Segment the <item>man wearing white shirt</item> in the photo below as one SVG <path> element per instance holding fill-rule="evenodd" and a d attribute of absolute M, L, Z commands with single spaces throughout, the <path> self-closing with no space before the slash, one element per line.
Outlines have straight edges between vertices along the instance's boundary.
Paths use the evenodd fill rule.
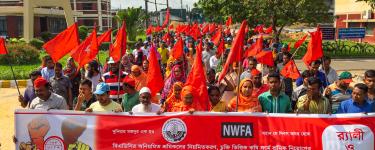
<path fill-rule="evenodd" d="M 149 88 L 148 87 L 144 87 L 140 90 L 139 94 L 139 98 L 140 104 L 136 105 L 132 108 L 132 112 L 149 112 L 147 113 L 153 112 L 155 113 L 159 111 L 161 107 L 158 105 L 151 102 L 151 92 Z"/>
<path fill-rule="evenodd" d="M 329 85 L 333 83 L 338 80 L 338 76 L 336 70 L 334 69 L 330 66 L 331 62 L 331 58 L 328 56 L 324 56 L 323 58 L 323 62 L 321 68 L 320 66 L 319 71 L 324 73 L 325 74 L 327 79 L 329 83 L 328 83 Z"/>
<path fill-rule="evenodd" d="M 210 60 L 209 61 L 210 68 L 216 70 L 217 68 L 218 62 L 218 58 L 219 58 L 218 54 L 211 56 Z"/>

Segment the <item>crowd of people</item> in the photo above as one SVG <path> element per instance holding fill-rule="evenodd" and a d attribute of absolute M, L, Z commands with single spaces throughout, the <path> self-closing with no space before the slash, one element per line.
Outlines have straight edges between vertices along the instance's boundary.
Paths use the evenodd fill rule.
<path fill-rule="evenodd" d="M 92 112 L 153 112 L 157 113 L 189 111 L 193 113 L 196 109 L 195 101 L 201 97 L 194 97 L 193 88 L 185 85 L 187 77 L 191 71 L 196 52 L 195 46 L 199 43 L 189 36 L 179 35 L 183 40 L 184 48 L 184 55 L 177 60 L 170 56 L 177 35 L 171 34 L 168 40 L 163 39 L 164 34 L 157 34 L 147 37 L 146 41 L 139 40 L 132 49 L 128 49 L 120 61 L 116 62 L 109 56 L 103 65 L 97 60 L 92 61 L 79 71 L 72 57 L 68 59 L 65 66 L 58 62 L 56 63 L 48 56 L 43 57 L 42 66 L 29 74 L 32 85 L 28 86 L 24 94 L 19 96 L 20 106 L 32 109 L 41 109 L 46 110 L 57 109 Z M 269 40 L 264 40 L 263 45 L 265 51 L 272 51 L 275 65 L 271 66 L 259 63 L 255 57 L 244 58 L 240 63 L 234 62 L 221 82 L 218 78 L 230 51 L 234 33 L 225 33 L 225 50 L 221 56 L 217 52 L 218 46 L 211 41 L 209 33 L 202 38 L 203 47 L 202 60 L 205 72 L 201 72 L 206 76 L 206 82 L 210 106 L 206 111 L 217 112 L 250 112 L 291 113 L 325 114 L 375 112 L 375 70 L 365 70 L 363 83 L 352 83 L 353 76 L 348 70 L 338 74 L 331 65 L 331 58 L 327 56 L 312 62 L 308 70 L 302 71 L 300 77 L 296 80 L 280 75 L 282 68 L 294 57 L 287 49 L 287 45 Z M 150 89 L 147 85 L 147 74 L 149 66 L 148 60 L 151 44 L 157 48 L 157 55 L 164 81 L 164 87 L 156 96 L 152 96 Z M 245 49 L 255 42 L 255 39 L 245 40 Z"/>

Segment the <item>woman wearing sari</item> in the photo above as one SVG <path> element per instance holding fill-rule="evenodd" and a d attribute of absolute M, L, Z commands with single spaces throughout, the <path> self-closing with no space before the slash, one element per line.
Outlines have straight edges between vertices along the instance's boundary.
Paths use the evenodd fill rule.
<path fill-rule="evenodd" d="M 165 102 L 162 106 L 163 111 L 166 112 L 171 112 L 174 107 L 182 101 L 181 98 L 181 92 L 183 87 L 183 83 L 181 82 L 178 82 L 174 83 L 172 92 L 169 95 Z"/>
<path fill-rule="evenodd" d="M 182 101 L 177 104 L 172 108 L 172 112 L 180 112 L 185 111 L 194 112 L 196 108 L 196 105 L 194 103 L 193 90 L 192 86 L 185 86 L 184 88 L 183 86 L 181 93 L 181 97 Z"/>
<path fill-rule="evenodd" d="M 236 110 L 237 106 L 238 105 L 238 113 L 239 112 L 261 112 L 262 110 L 261 106 L 257 97 L 253 97 L 252 94 L 253 87 L 253 83 L 250 79 L 246 78 L 240 82 L 239 89 L 239 93 L 233 98 L 231 100 L 228 105 L 228 107 L 234 111 Z M 238 97 L 238 103 L 237 105 L 237 95 Z"/>
<path fill-rule="evenodd" d="M 185 83 L 186 79 L 186 77 L 182 68 L 180 65 L 176 65 L 172 68 L 171 73 L 171 74 L 165 81 L 164 87 L 161 96 L 161 103 L 165 103 L 164 102 L 167 98 L 171 90 L 174 83 L 179 82 Z"/>

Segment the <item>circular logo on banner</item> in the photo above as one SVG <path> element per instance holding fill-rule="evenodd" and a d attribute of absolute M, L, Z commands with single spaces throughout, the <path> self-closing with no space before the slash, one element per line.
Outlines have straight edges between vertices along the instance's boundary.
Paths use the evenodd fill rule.
<path fill-rule="evenodd" d="M 52 137 L 47 138 L 44 144 L 44 149 L 47 150 L 64 150 L 64 144 L 63 140 L 59 137 L 55 136 L 50 136 Z"/>
<path fill-rule="evenodd" d="M 185 123 L 180 119 L 176 118 L 172 118 L 172 119 L 167 120 L 164 124 L 162 128 L 162 134 L 165 140 L 172 143 L 177 143 L 183 140 L 186 136 L 187 132 L 187 128 Z"/>

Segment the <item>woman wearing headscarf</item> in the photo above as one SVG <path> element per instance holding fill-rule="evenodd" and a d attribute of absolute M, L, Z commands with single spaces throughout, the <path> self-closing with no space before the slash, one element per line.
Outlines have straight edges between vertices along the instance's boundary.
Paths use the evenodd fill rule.
<path fill-rule="evenodd" d="M 177 82 L 175 83 L 174 83 L 172 92 L 169 95 L 165 102 L 162 106 L 162 108 L 164 111 L 165 112 L 171 112 L 174 107 L 182 101 L 181 96 L 181 92 L 183 87 L 183 83 L 181 82 Z"/>
<path fill-rule="evenodd" d="M 194 102 L 193 92 L 193 87 L 191 86 L 185 86 L 184 88 L 183 86 L 181 93 L 181 97 L 182 101 L 174 106 L 172 109 L 172 112 L 180 112 L 185 111 L 194 112 L 196 108 L 196 106 Z"/>
<path fill-rule="evenodd" d="M 179 82 L 185 83 L 186 79 L 186 77 L 182 68 L 180 65 L 176 65 L 172 68 L 171 73 L 171 74 L 165 81 L 164 87 L 161 96 L 161 103 L 163 103 L 166 98 L 167 98 L 174 83 Z"/>
<path fill-rule="evenodd" d="M 261 112 L 262 110 L 261 106 L 257 97 L 253 97 L 252 94 L 253 87 L 253 83 L 250 79 L 246 79 L 246 78 L 241 81 L 239 86 L 239 90 L 237 89 L 240 92 L 233 98 L 232 98 L 228 105 L 228 107 L 234 111 L 236 110 L 237 106 L 238 105 L 238 113 L 239 112 Z M 238 103 L 237 105 L 237 96 L 238 98 Z"/>
<path fill-rule="evenodd" d="M 131 72 L 130 77 L 134 79 L 136 84 L 135 87 L 135 88 L 138 92 L 142 87 L 146 87 L 147 85 L 147 75 L 143 72 L 141 67 L 137 65 L 133 65 L 131 68 Z"/>

